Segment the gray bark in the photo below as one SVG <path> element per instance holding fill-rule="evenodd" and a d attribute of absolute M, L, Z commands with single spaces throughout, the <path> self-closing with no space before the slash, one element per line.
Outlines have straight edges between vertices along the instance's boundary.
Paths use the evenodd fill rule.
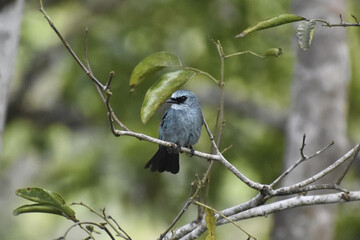
<path fill-rule="evenodd" d="M 6 116 L 6 109 L 8 97 L 8 94 L 10 83 L 13 77 L 15 64 L 16 60 L 18 43 L 20 32 L 20 27 L 24 0 L 18 0 L 16 1 L 5 1 L 1 3 L 0 10 L 0 154 L 1 152 L 2 140 L 2 135 L 4 128 Z"/>
<path fill-rule="evenodd" d="M 311 161 L 300 166 L 284 180 L 283 185 L 293 184 L 313 174 L 331 163 L 345 152 L 347 147 L 346 126 L 347 87 L 350 76 L 348 49 L 346 41 L 346 28 L 325 28 L 317 24 L 312 45 L 309 50 L 304 51 L 295 46 L 297 55 L 294 71 L 291 93 L 292 95 L 290 112 L 286 129 L 286 149 L 284 163 L 286 168 L 299 158 L 299 149 L 301 145 L 302 135 L 306 132 L 307 138 L 306 153 L 311 154 L 327 145 L 331 140 L 335 140 L 335 146 Z M 311 240 L 320 239 L 324 240 L 333 239 L 334 224 L 336 215 L 336 205 L 329 206 L 319 206 L 299 208 L 281 212 L 275 214 L 275 223 L 272 238 L 277 240 L 286 239 L 304 239 Z M 335 23 L 339 22 L 339 14 L 345 12 L 345 1 L 333 0 L 315 0 L 311 1 L 293 0 L 293 10 L 295 14 L 309 18 L 319 18 Z M 334 176 L 328 176 L 323 182 L 333 182 Z"/>
<path fill-rule="evenodd" d="M 1 155 L 1 140 L 5 123 L 6 113 L 6 108 L 8 100 L 8 94 L 10 83 L 13 77 L 16 60 L 19 36 L 20 36 L 20 27 L 24 2 L 24 0 L 18 0 L 14 1 L 0 1 L 0 157 Z M 25 162 L 17 163 L 15 167 L 6 172 L 0 172 L 0 215 L 3 216 L 0 220 L 0 239 L 6 238 L 7 230 L 13 223 L 10 221 L 11 217 L 11 210 L 9 210 L 10 202 L 14 199 L 10 196 L 14 195 L 15 184 L 17 187 L 19 178 L 17 176 L 21 175 L 22 179 L 26 179 L 27 175 L 32 172 L 30 166 Z M 14 181 L 10 181 L 11 177 Z"/>

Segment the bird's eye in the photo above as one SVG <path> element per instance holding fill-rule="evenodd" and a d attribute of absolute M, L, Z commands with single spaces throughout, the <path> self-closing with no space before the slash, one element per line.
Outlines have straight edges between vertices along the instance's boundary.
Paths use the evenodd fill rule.
<path fill-rule="evenodd" d="M 186 96 L 183 96 L 176 98 L 176 101 L 179 103 L 184 103 L 186 101 L 187 97 Z"/>

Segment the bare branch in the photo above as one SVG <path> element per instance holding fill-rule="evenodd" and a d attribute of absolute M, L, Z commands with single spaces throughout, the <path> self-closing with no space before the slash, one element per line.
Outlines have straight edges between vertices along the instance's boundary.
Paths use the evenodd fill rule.
<path fill-rule="evenodd" d="M 352 14 L 351 15 L 355 22 L 359 24 L 359 22 L 357 18 L 357 17 Z"/>
<path fill-rule="evenodd" d="M 290 192 L 296 189 L 303 187 L 312 183 L 318 180 L 326 175 L 338 167 L 343 163 L 354 155 L 357 155 L 360 150 L 360 145 L 358 144 L 343 156 L 331 165 L 325 169 L 311 177 L 305 180 L 290 186 L 284 187 L 277 189 L 272 192 L 272 194 L 276 195 L 281 192 Z"/>
<path fill-rule="evenodd" d="M 105 209 L 102 209 L 100 213 L 96 211 L 87 205 L 81 202 L 79 203 L 73 203 L 70 205 L 78 205 L 82 206 L 86 208 L 91 212 L 93 213 L 106 222 L 105 224 L 102 224 L 100 225 L 104 227 L 105 228 L 100 228 L 104 230 L 105 230 L 112 239 L 114 239 L 111 234 L 110 231 L 104 225 L 107 224 L 116 232 L 117 236 L 118 236 L 126 240 L 131 240 L 131 239 L 127 233 L 123 230 L 113 218 L 107 216 L 106 212 L 105 214 Z M 99 224 L 93 223 L 92 224 L 97 226 Z M 112 224 L 114 223 L 110 222 L 113 221 L 116 225 L 116 226 Z"/>
<path fill-rule="evenodd" d="M 304 132 L 303 136 L 302 145 L 300 149 L 300 153 L 301 159 L 305 159 L 304 160 L 307 158 L 305 154 L 304 155 L 304 151 L 306 143 L 306 135 Z"/>
<path fill-rule="evenodd" d="M 356 158 L 358 154 L 359 151 L 358 151 L 354 153 L 349 161 L 349 162 L 343 172 L 340 176 L 336 181 L 335 183 L 339 185 L 340 185 L 340 184 L 350 168 L 352 164 Z"/>
<path fill-rule="evenodd" d="M 233 221 L 238 221 L 251 218 L 262 216 L 266 216 L 275 212 L 276 212 L 301 206 L 337 203 L 351 201 L 360 201 L 360 191 L 353 191 L 348 193 L 334 193 L 321 195 L 305 196 L 298 196 L 288 199 L 279 201 L 265 205 L 260 206 L 249 209 L 250 210 L 243 211 L 229 217 L 227 217 Z M 175 239 L 190 240 L 199 237 L 202 233 L 206 231 L 206 224 L 204 220 L 200 221 L 202 222 L 196 223 L 193 222 L 182 227 L 164 237 L 164 239 Z M 222 218 L 220 215 L 216 215 L 217 220 L 217 225 L 228 224 L 230 222 L 226 219 Z M 223 211 L 220 212 L 224 213 Z"/>
<path fill-rule="evenodd" d="M 40 11 L 41 11 L 48 22 L 50 26 L 54 31 L 62 42 L 71 55 L 83 70 L 89 77 L 94 83 L 102 89 L 104 89 L 104 87 L 100 82 L 85 66 L 80 60 L 76 54 L 72 49 L 70 46 L 57 29 L 50 18 L 47 14 L 43 6 L 42 0 L 40 0 Z"/>
<path fill-rule="evenodd" d="M 352 17 L 355 21 L 355 23 L 352 23 L 344 22 L 341 14 L 339 15 L 340 21 L 340 23 L 335 24 L 329 23 L 329 22 L 322 19 L 315 19 L 313 20 L 319 22 L 323 23 L 323 26 L 330 27 L 360 27 L 360 24 L 356 17 L 353 15 L 351 15 Z"/>
<path fill-rule="evenodd" d="M 167 229 L 160 235 L 159 240 L 162 240 L 166 235 L 173 227 L 179 220 L 183 214 L 187 211 L 188 207 L 191 205 L 192 201 L 188 200 L 185 204 L 181 210 L 175 218 Z"/>
<path fill-rule="evenodd" d="M 306 193 L 311 191 L 322 190 L 330 190 L 328 189 L 336 190 L 342 192 L 348 192 L 347 190 L 339 186 L 338 184 L 334 183 L 327 183 L 329 184 L 312 185 L 298 188 L 290 191 L 279 192 L 278 191 L 277 196 L 286 195 L 290 195 L 300 193 Z"/>
<path fill-rule="evenodd" d="M 225 219 L 229 222 L 231 223 L 239 229 L 248 236 L 248 239 L 252 239 L 251 238 L 256 240 L 256 238 L 251 235 L 251 234 L 246 231 L 236 223 L 234 221 L 227 217 L 219 211 L 207 205 L 200 202 L 194 200 L 193 203 L 197 205 L 202 206 L 202 207 L 210 209 L 220 216 Z"/>
<path fill-rule="evenodd" d="M 322 149 L 316 152 L 312 155 L 310 156 L 306 156 L 304 153 L 304 149 L 306 144 L 305 142 L 306 138 L 306 134 L 303 135 L 302 145 L 300 149 L 300 152 L 301 158 L 298 160 L 284 172 L 268 186 L 272 187 L 278 183 L 279 182 L 292 171 L 299 165 L 303 162 L 307 160 L 311 159 L 317 156 L 326 150 L 334 144 L 334 142 L 332 141 L 325 147 Z"/>
<path fill-rule="evenodd" d="M 191 67 L 186 67 L 183 69 L 191 70 L 199 74 L 202 74 L 208 77 L 212 80 L 218 85 L 219 85 L 219 80 L 218 80 L 210 74 L 207 72 L 205 72 L 201 70 Z"/>
<path fill-rule="evenodd" d="M 224 59 L 232 57 L 241 55 L 246 54 L 250 54 L 263 59 L 266 57 L 261 55 L 260 55 L 251 51 L 246 51 L 242 52 L 239 52 L 231 54 L 224 56 Z"/>
<path fill-rule="evenodd" d="M 319 195 L 304 196 L 300 195 L 295 197 L 284 200 L 279 201 L 244 211 L 230 217 L 231 220 L 237 221 L 254 217 L 261 216 L 266 216 L 272 213 L 283 210 L 297 207 L 302 206 L 316 205 L 323 204 L 337 203 L 349 201 L 360 201 L 360 191 L 353 191 L 346 194 L 342 192 L 338 193 L 334 193 Z M 218 224 L 223 224 L 227 222 L 227 221 L 223 219 Z M 345 201 L 344 194 L 347 195 Z"/>

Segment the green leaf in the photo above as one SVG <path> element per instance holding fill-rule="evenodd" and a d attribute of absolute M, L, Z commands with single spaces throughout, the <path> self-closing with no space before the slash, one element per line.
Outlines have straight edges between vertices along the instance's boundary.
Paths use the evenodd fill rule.
<path fill-rule="evenodd" d="M 60 215 L 72 220 L 76 222 L 78 221 L 75 216 L 75 212 L 70 207 L 66 205 L 64 199 L 58 194 L 54 192 L 47 190 L 39 188 L 23 188 L 16 191 L 16 195 L 17 195 L 26 199 L 38 203 L 36 204 L 28 205 L 24 205 L 14 210 L 12 214 L 17 215 L 22 213 L 37 212 L 50 213 Z"/>
<path fill-rule="evenodd" d="M 138 85 L 147 78 L 166 67 L 175 66 L 182 66 L 182 64 L 179 58 L 175 55 L 169 52 L 163 51 L 162 52 L 158 52 L 151 55 L 142 60 L 141 62 L 137 64 L 132 73 L 130 79 L 130 87 L 133 91 L 137 85 Z"/>
<path fill-rule="evenodd" d="M 38 188 L 21 188 L 23 189 L 19 189 L 16 191 L 16 195 L 17 195 L 24 198 L 34 202 L 41 203 L 57 205 L 65 204 L 65 202 L 62 197 L 58 194 L 44 189 Z"/>
<path fill-rule="evenodd" d="M 75 212 L 69 207 L 65 205 L 64 205 L 60 207 L 54 205 L 48 204 L 33 204 L 29 205 L 24 205 L 17 208 L 13 211 L 13 215 L 17 216 L 17 215 L 25 213 L 46 213 L 58 215 L 68 218 L 75 222 L 79 222 L 78 221 L 75 216 Z"/>
<path fill-rule="evenodd" d="M 47 204 L 33 204 L 29 205 L 24 205 L 17 208 L 13 211 L 13 214 L 16 216 L 20 214 L 27 213 L 32 213 L 36 212 L 49 213 L 63 216 L 62 211 L 57 207 L 53 205 Z"/>
<path fill-rule="evenodd" d="M 315 32 L 316 21 L 312 20 L 311 20 L 307 22 L 303 22 L 298 25 L 296 33 L 298 44 L 301 49 L 306 50 L 311 47 L 310 46 L 313 38 L 314 30 Z"/>
<path fill-rule="evenodd" d="M 270 28 L 289 23 L 299 21 L 306 20 L 306 18 L 292 14 L 284 14 L 282 15 L 276 16 L 257 23 L 246 29 L 241 33 L 237 35 L 236 34 L 236 38 L 243 37 L 248 34 L 257 31 Z"/>
<path fill-rule="evenodd" d="M 205 218 L 206 225 L 208 232 L 208 236 L 207 234 L 206 240 L 214 240 L 216 239 L 215 234 L 216 224 L 216 220 L 215 215 L 213 210 L 208 208 L 205 208 L 206 215 Z"/>
<path fill-rule="evenodd" d="M 178 89 L 185 83 L 197 74 L 191 70 L 177 70 L 179 71 L 170 72 L 163 75 L 161 77 L 147 92 L 144 99 L 141 110 L 141 119 L 143 123 L 146 123 L 153 115 L 156 111 L 172 94 L 174 92 Z"/>
<path fill-rule="evenodd" d="M 282 49 L 280 48 L 272 48 L 268 49 L 265 53 L 265 57 L 279 57 L 282 53 Z"/>

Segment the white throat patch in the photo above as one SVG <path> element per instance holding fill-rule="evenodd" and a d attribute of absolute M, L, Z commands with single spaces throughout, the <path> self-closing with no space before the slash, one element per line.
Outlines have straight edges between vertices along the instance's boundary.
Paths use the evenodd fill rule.
<path fill-rule="evenodd" d="M 184 104 L 172 104 L 171 107 L 172 109 L 177 110 L 183 110 L 187 108 L 187 107 L 189 107 Z"/>

